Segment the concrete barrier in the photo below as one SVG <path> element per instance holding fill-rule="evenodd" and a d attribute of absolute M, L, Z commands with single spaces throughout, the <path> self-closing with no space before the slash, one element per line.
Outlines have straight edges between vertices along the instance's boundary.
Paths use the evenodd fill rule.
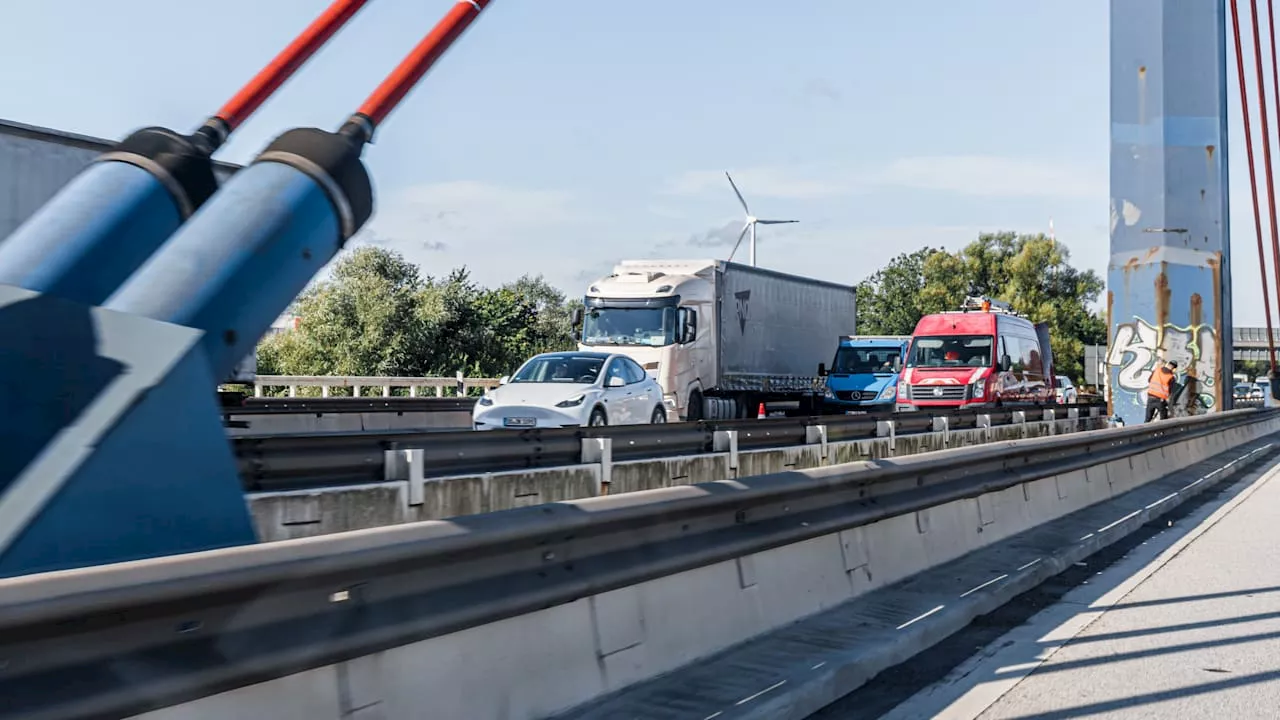
<path fill-rule="evenodd" d="M 585 464 L 551 468 L 433 478 L 412 477 L 412 462 L 389 452 L 388 474 L 395 479 L 382 483 L 274 493 L 250 493 L 248 497 L 259 539 L 266 542 L 495 511 L 530 505 L 652 489 L 930 452 L 995 442 L 1104 428 L 1104 417 L 1081 417 L 1072 419 L 894 436 L 843 442 L 825 442 L 825 433 L 813 427 L 809 445 L 739 452 L 733 431 L 717 431 L 716 444 L 725 451 L 708 454 L 619 462 L 605 459 L 607 443 L 583 449 Z"/>
<path fill-rule="evenodd" d="M 227 427 L 227 434 L 232 437 L 251 435 L 276 435 L 321 432 L 347 432 L 405 430 L 421 431 L 470 429 L 471 425 L 471 413 L 463 411 L 406 412 L 399 413 L 382 410 L 377 412 L 359 413 L 307 413 L 303 412 L 277 413 L 230 414 L 229 419 L 236 423 L 245 423 L 248 427 Z"/>
<path fill-rule="evenodd" d="M 532 612 L 139 716 L 148 720 L 195 717 L 343 718 L 358 717 L 404 718 L 422 716 L 424 706 L 440 720 L 532 720 L 551 717 L 615 717 L 658 718 L 719 716 L 704 711 L 717 692 L 754 688 L 756 692 L 725 701 L 734 717 L 797 718 L 813 711 L 820 698 L 869 678 L 867 666 L 852 661 L 829 669 L 814 664 L 807 695 L 779 692 L 786 680 L 768 685 L 778 665 L 745 660 L 732 666 L 733 653 L 715 654 L 799 621 L 855 606 L 856 613 L 812 634 L 808 647 L 789 646 L 774 655 L 790 662 L 814 646 L 852 656 L 857 646 L 884 648 L 895 638 L 908 638 L 879 659 L 882 667 L 902 661 L 945 636 L 943 617 L 959 622 L 941 603 L 929 611 L 941 592 L 965 612 L 989 611 L 997 601 L 981 585 L 960 593 L 974 572 L 991 573 L 984 550 L 1004 545 L 1041 554 L 1024 533 L 1101 508 L 1086 523 L 1137 507 L 1097 532 L 1128 531 L 1163 509 L 1165 484 L 1210 463 L 1223 465 L 1181 489 L 1192 492 L 1230 474 L 1238 462 L 1224 457 L 1254 445 L 1244 458 L 1275 447 L 1280 418 L 1226 428 L 1163 447 L 830 534 L 639 583 Z M 702 671 L 695 686 L 650 694 L 645 706 L 627 705 L 633 698 L 616 692 L 656 678 L 675 679 Z M 1051 558 L 1038 567 L 1039 559 L 1018 568 L 1029 581 L 1048 577 L 1064 560 Z M 912 577 L 942 567 L 946 588 L 910 585 Z M 1081 538 L 1050 538 L 1054 542 L 1083 542 L 1086 549 L 1104 541 Z M 950 564 L 978 558 L 953 578 Z"/>

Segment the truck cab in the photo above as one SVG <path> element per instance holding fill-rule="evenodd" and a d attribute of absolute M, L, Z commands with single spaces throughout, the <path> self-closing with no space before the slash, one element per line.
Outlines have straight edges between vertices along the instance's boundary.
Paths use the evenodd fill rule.
<path fill-rule="evenodd" d="M 819 366 L 819 375 L 825 377 L 823 412 L 840 412 L 894 409 L 899 375 L 903 360 L 911 341 L 910 336 L 846 336 L 841 338 L 830 368 Z"/>
<path fill-rule="evenodd" d="M 1014 312 L 1007 304 L 983 297 L 971 297 L 966 300 L 961 310 L 924 316 L 916 326 L 898 385 L 896 407 L 900 411 L 1052 403 L 1054 399 L 1054 375 L 1047 324 L 1035 324 Z"/>

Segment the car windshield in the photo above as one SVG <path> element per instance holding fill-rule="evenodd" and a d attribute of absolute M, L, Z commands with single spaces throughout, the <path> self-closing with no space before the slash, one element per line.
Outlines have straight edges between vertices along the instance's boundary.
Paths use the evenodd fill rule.
<path fill-rule="evenodd" d="M 873 348 L 839 347 L 832 365 L 831 373 L 839 375 L 849 374 L 894 373 L 894 363 L 900 356 L 901 352 L 899 347 L 879 347 Z"/>
<path fill-rule="evenodd" d="M 993 340 L 992 336 L 963 335 L 965 336 L 946 336 L 918 337 L 914 340 L 911 348 L 907 367 L 931 368 L 970 367 L 991 367 Z"/>
<path fill-rule="evenodd" d="M 595 383 L 605 359 L 591 356 L 545 356 L 532 358 L 512 376 L 509 383 L 561 383 L 584 384 Z"/>
<path fill-rule="evenodd" d="M 591 345 L 629 345 L 662 346 L 673 344 L 676 338 L 677 316 L 675 307 L 657 308 L 592 308 L 585 314 L 583 332 L 583 343 Z"/>

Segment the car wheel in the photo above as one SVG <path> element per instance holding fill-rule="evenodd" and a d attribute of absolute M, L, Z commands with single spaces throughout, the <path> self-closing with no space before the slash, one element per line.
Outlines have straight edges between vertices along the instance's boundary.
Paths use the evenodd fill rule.
<path fill-rule="evenodd" d="M 591 427 L 607 426 L 608 424 L 606 414 L 602 408 L 594 408 L 590 416 L 588 425 Z"/>
<path fill-rule="evenodd" d="M 656 406 L 653 411 L 650 422 L 652 424 L 661 424 L 666 423 L 666 415 L 664 409 L 660 406 Z"/>

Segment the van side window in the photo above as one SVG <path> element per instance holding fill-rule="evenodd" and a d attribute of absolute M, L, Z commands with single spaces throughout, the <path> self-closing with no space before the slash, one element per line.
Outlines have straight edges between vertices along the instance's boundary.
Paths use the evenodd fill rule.
<path fill-rule="evenodd" d="M 1024 373 L 1029 372 L 1035 373 L 1040 366 L 1038 361 L 1039 353 L 1038 342 L 1025 337 L 1018 337 L 1017 340 L 1020 350 L 1019 354 L 1020 364 L 1019 371 Z"/>

